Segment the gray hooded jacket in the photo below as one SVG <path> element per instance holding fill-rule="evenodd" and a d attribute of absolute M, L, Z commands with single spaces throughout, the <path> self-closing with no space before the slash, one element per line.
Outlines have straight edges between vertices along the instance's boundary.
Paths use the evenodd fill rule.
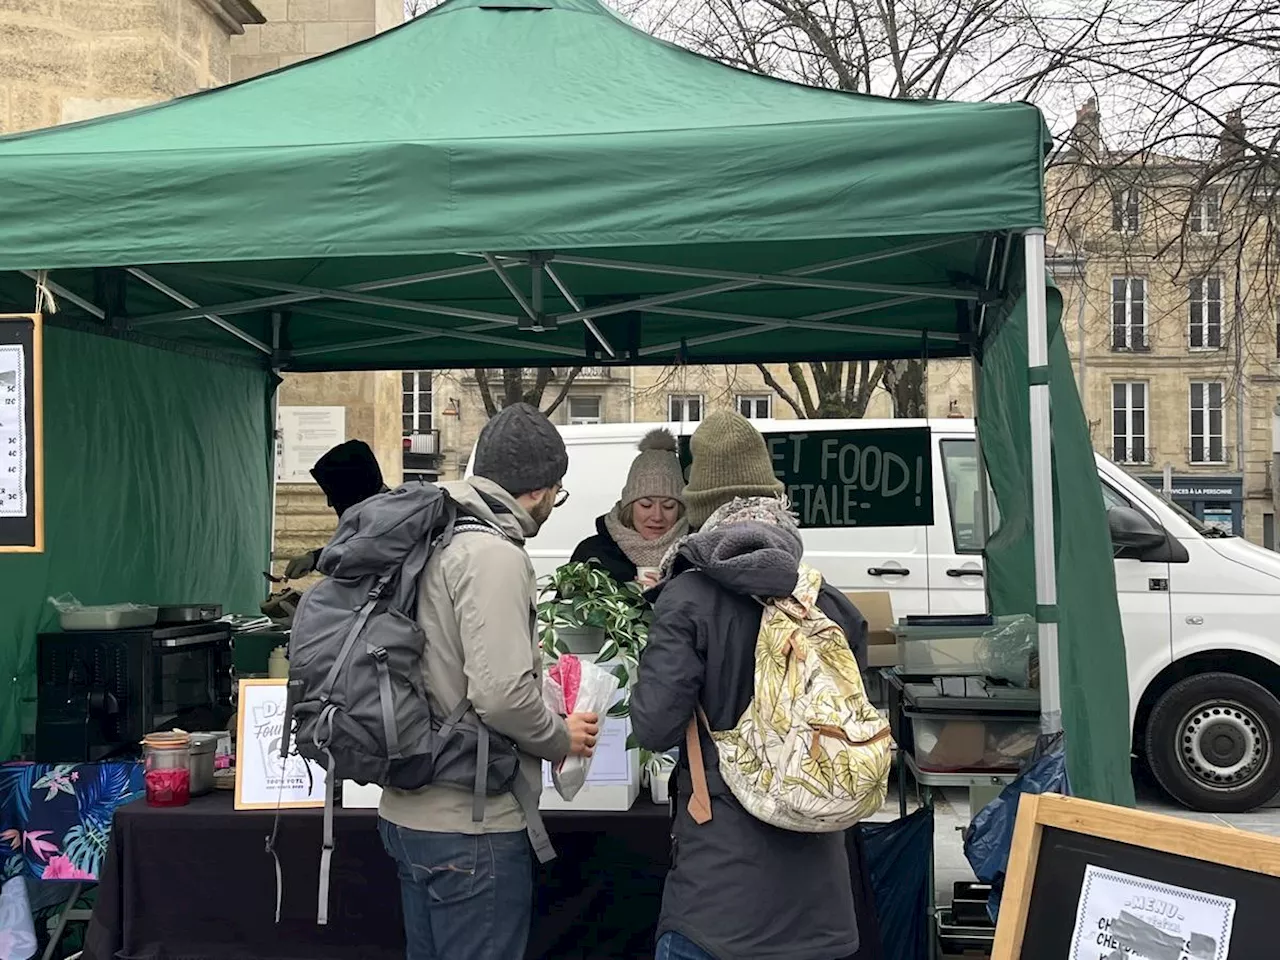
<path fill-rule="evenodd" d="M 677 795 L 671 867 L 666 882 L 658 934 L 677 931 L 720 960 L 837 960 L 857 953 L 859 941 L 844 834 L 804 834 L 774 828 L 746 814 L 719 777 L 715 744 L 704 732 L 701 739 L 714 817 L 704 825 L 694 824 L 685 807 L 692 788 L 686 758 L 682 757 L 673 782 Z M 715 731 L 732 728 L 753 697 L 755 647 L 762 611 L 754 597 L 786 596 L 795 587 L 802 550 L 797 533 L 787 528 L 749 521 L 690 536 L 679 549 L 669 578 L 657 591 L 655 614 L 631 699 L 631 719 L 639 742 L 648 749 L 665 750 L 682 744 L 687 723 L 700 703 Z M 866 621 L 843 595 L 824 585 L 818 606 L 845 631 L 860 665 L 865 668 Z"/>

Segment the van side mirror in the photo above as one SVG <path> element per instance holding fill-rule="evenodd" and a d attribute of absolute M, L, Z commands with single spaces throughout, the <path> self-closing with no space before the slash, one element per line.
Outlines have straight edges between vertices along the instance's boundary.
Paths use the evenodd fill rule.
<path fill-rule="evenodd" d="M 1107 512 L 1110 534 L 1113 546 L 1122 550 L 1146 551 L 1164 545 L 1167 538 L 1166 532 L 1152 523 L 1146 516 L 1128 507 L 1113 506 Z"/>

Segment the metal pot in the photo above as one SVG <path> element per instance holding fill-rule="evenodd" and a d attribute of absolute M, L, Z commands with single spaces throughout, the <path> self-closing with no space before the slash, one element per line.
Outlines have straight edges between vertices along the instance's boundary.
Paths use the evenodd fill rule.
<path fill-rule="evenodd" d="M 604 646 L 606 638 L 606 633 L 603 627 L 585 626 L 557 626 L 556 635 L 565 646 L 569 652 L 577 655 L 598 653 Z"/>
<path fill-rule="evenodd" d="M 189 762 L 190 774 L 190 795 L 194 797 L 210 793 L 214 788 L 214 774 L 216 750 L 219 739 L 218 733 L 192 733 L 190 737 Z"/>

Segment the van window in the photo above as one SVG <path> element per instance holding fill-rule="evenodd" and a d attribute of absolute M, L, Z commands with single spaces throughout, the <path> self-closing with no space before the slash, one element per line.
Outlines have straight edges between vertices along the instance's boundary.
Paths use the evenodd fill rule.
<path fill-rule="evenodd" d="M 955 551 L 959 554 L 980 554 L 988 537 L 999 527 L 999 512 L 993 495 L 988 491 L 987 517 L 989 531 L 985 536 L 981 528 L 979 489 L 979 476 L 976 441 L 969 439 L 942 440 L 941 448 Z"/>

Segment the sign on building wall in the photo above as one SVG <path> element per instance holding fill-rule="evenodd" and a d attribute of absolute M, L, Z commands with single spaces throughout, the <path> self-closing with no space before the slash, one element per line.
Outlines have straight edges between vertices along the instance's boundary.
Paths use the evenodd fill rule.
<path fill-rule="evenodd" d="M 280 406 L 277 413 L 276 459 L 276 480 L 281 483 L 312 483 L 311 468 L 327 451 L 345 441 L 345 406 Z"/>

